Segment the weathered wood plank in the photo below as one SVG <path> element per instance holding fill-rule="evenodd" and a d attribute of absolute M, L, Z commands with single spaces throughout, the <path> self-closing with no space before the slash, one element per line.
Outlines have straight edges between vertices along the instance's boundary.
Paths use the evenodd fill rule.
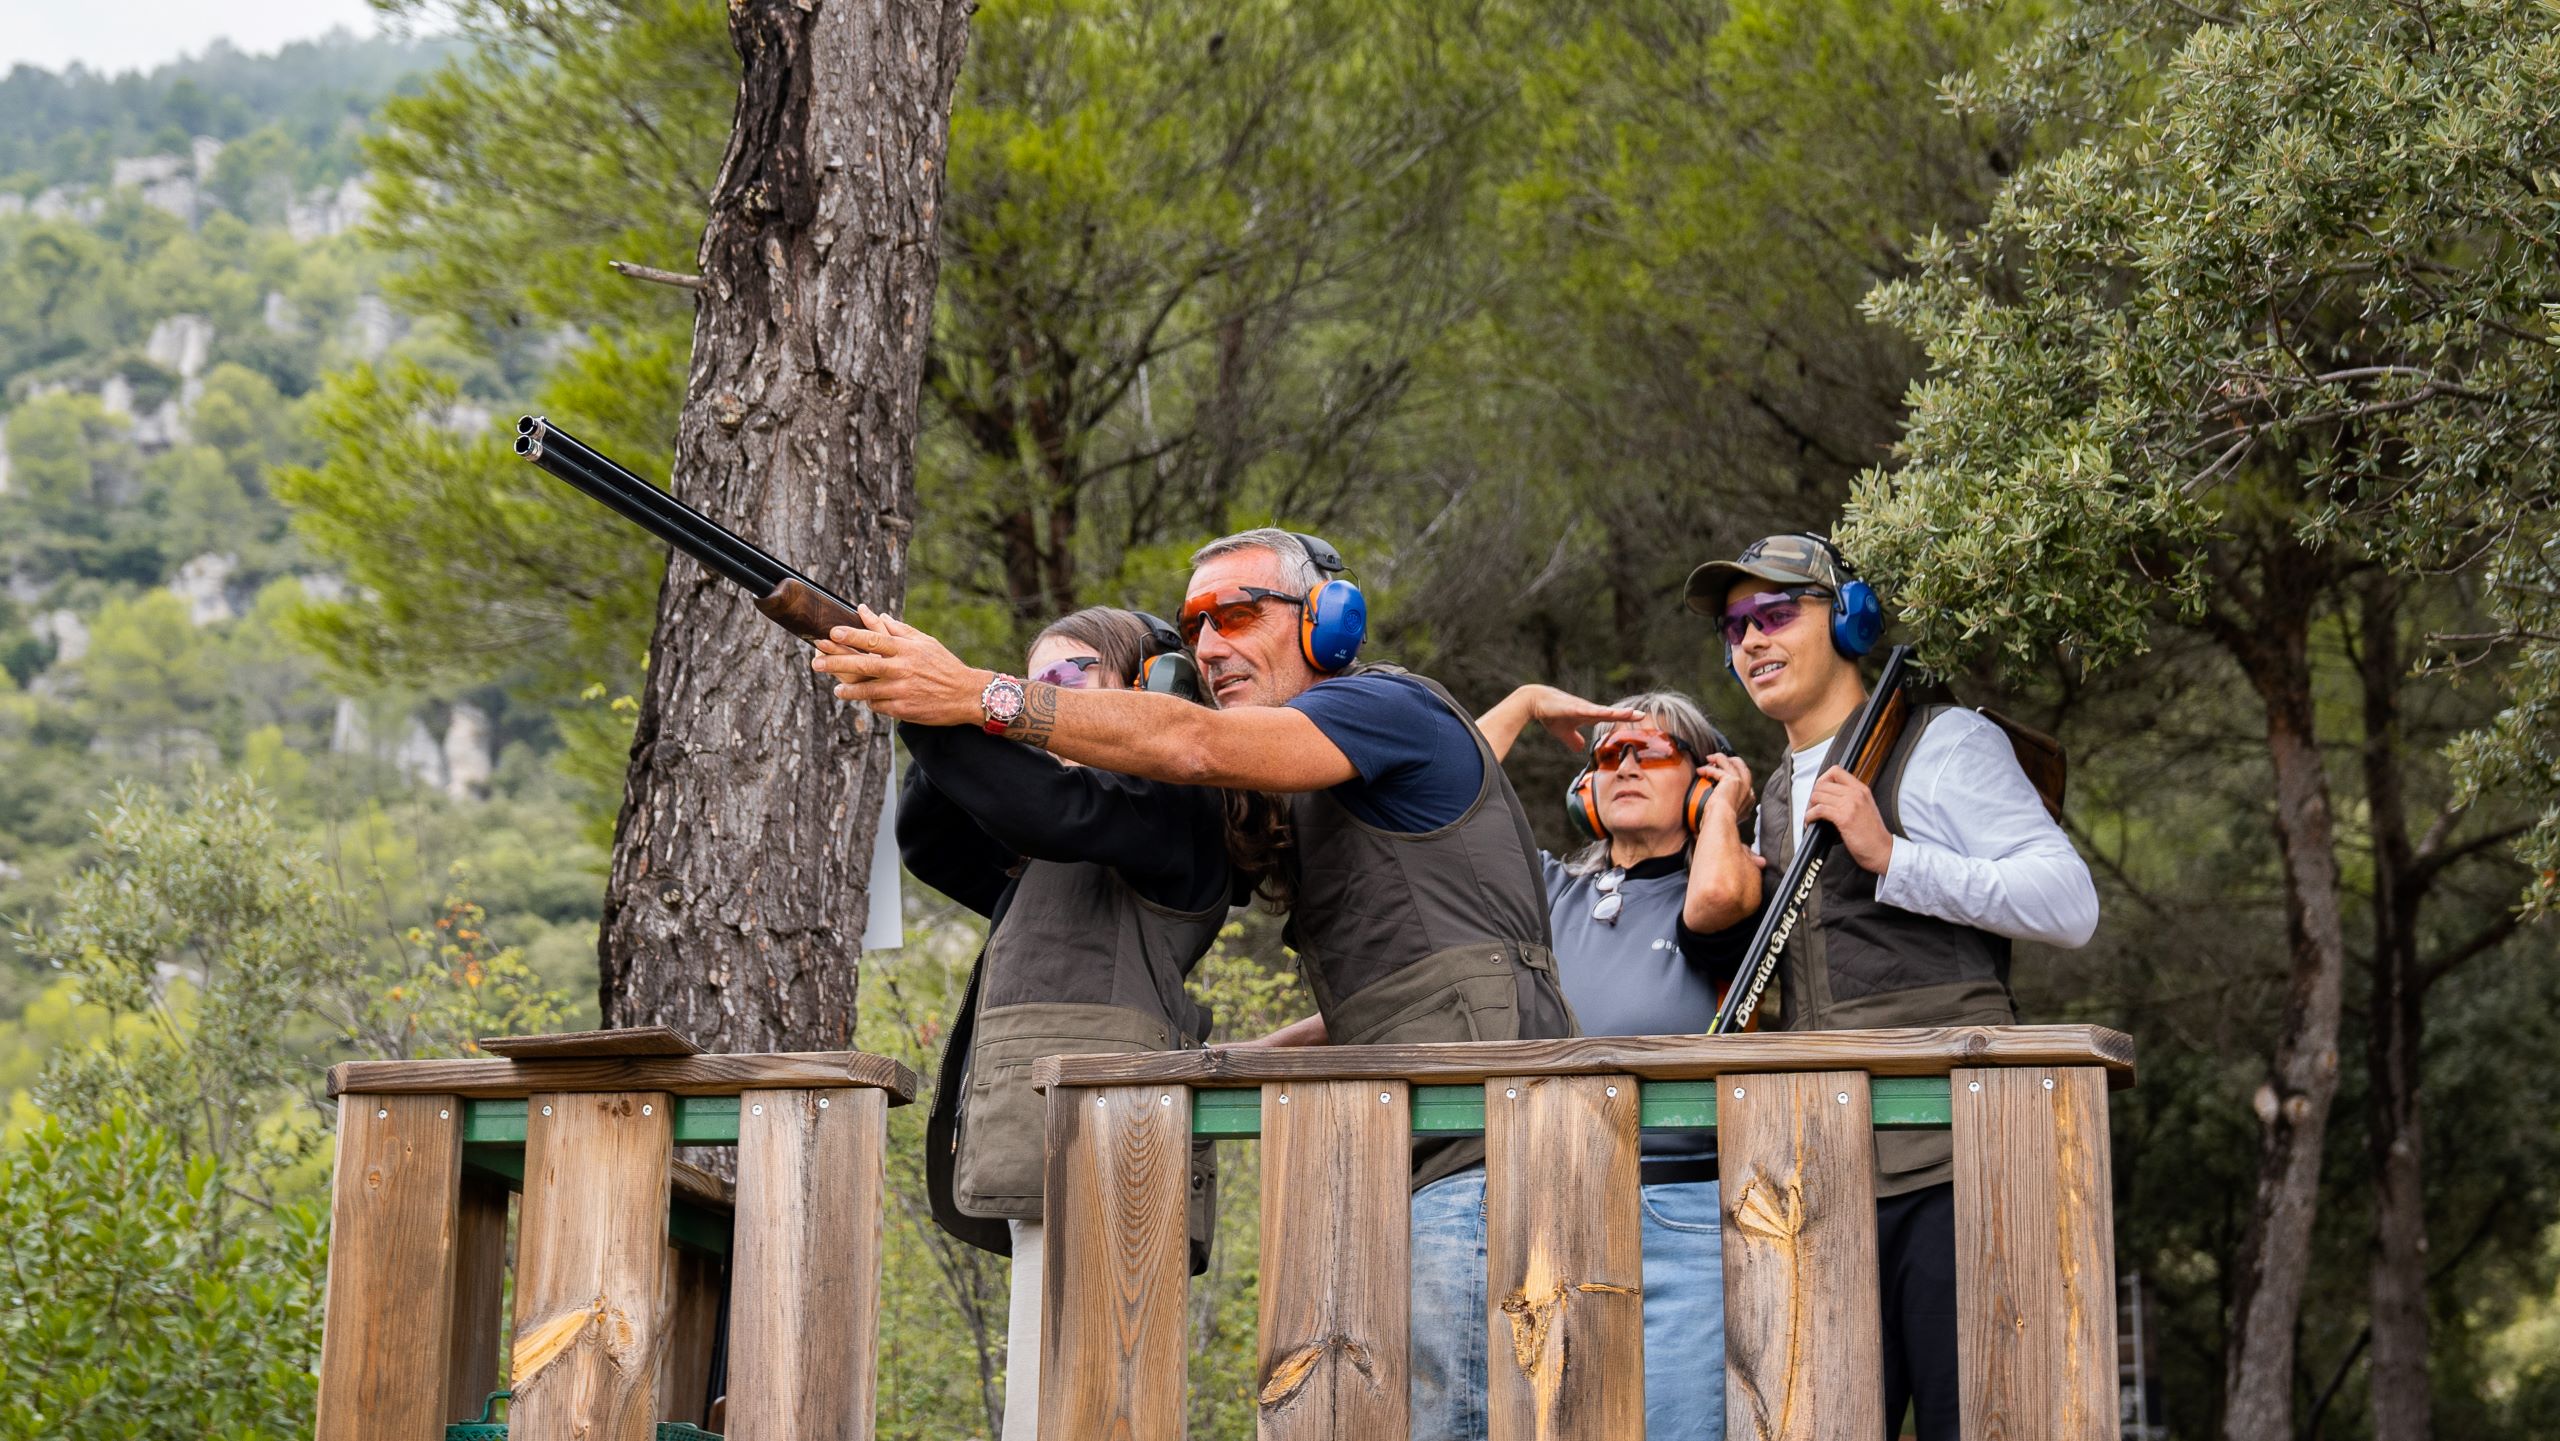
<path fill-rule="evenodd" d="M 1179 1441 L 1184 1433 L 1187 1359 L 1189 1106 L 1180 1088 L 1149 1086 L 1060 1090 L 1051 1094 L 1047 1115 L 1040 1435 L 1051 1438 L 1109 1438 L 1113 1441 Z"/>
<path fill-rule="evenodd" d="M 1854 1072 L 1726 1075 L 1719 1078 L 1719 1159 L 1722 1187 L 1728 1380 L 1726 1435 L 1778 1441 L 1872 1441 L 1884 1433 L 1876 1221 L 1867 1076 Z"/>
<path fill-rule="evenodd" d="M 1489 1338 L 1488 1407 L 1491 1441 L 1643 1441 L 1645 1429 L 1637 1090 L 1633 1076 L 1520 1076 L 1495 1077 L 1485 1084 Z"/>
<path fill-rule="evenodd" d="M 2113 1441 L 2119 1427 L 2107 1091 L 2099 1072 L 2077 1068 L 1958 1070 L 1952 1079 L 1954 1186 L 1963 1431 L 1967 1441 Z"/>
<path fill-rule="evenodd" d="M 375 1096 L 348 1095 L 340 1110 L 316 1428 L 317 1441 L 439 1441 L 445 1421 L 447 1368 L 440 1364 L 452 1343 L 461 1152 L 461 1102 L 451 1095 Z"/>
<path fill-rule="evenodd" d="M 458 1214 L 452 1333 L 448 1354 L 444 1417 L 448 1421 L 477 1419 L 489 1394 L 498 1389 L 497 1365 L 504 1320 L 504 1280 L 511 1190 L 503 1182 L 477 1174 L 462 1178 Z"/>
<path fill-rule="evenodd" d="M 1262 1441 L 1405 1441 L 1409 1431 L 1410 1167 L 1407 1087 L 1401 1082 L 1306 1082 L 1264 1086 L 1257 1432 Z"/>
<path fill-rule="evenodd" d="M 1258 1047 L 1049 1057 L 1034 1066 L 1034 1083 L 1042 1087 L 1165 1084 L 1212 1087 L 1251 1086 L 1273 1081 L 1340 1079 L 1407 1079 L 1419 1084 L 1480 1083 L 1498 1075 L 1630 1074 L 1647 1080 L 1696 1080 L 1734 1073 L 1854 1069 L 1881 1076 L 1943 1075 L 1956 1066 L 2092 1066 L 2105 1068 L 2113 1085 L 2132 1085 L 2134 1059 L 2131 1038 L 2107 1028 L 2082 1025 L 1922 1028 L 1826 1032 L 1762 1032 L 1723 1036 L 1581 1037 L 1549 1040 L 1390 1046 Z"/>
<path fill-rule="evenodd" d="M 702 1054 L 702 1048 L 686 1035 L 664 1025 L 541 1035 L 478 1038 L 475 1044 L 489 1055 L 513 1059 L 642 1057 L 688 1056 Z"/>
<path fill-rule="evenodd" d="M 376 1094 L 432 1093 L 474 1098 L 528 1097 L 539 1091 L 637 1092 L 645 1090 L 687 1095 L 733 1095 L 749 1089 L 816 1089 L 858 1087 L 882 1089 L 894 1105 L 911 1101 L 918 1083 L 913 1071 L 893 1060 L 856 1051 L 677 1057 L 374 1061 L 340 1063 L 327 1073 L 330 1095 L 357 1092 Z"/>
<path fill-rule="evenodd" d="M 667 1293 L 670 1297 L 668 1359 L 660 1374 L 660 1398 L 655 1411 L 661 1419 L 701 1425 L 708 1411 L 712 1361 L 717 1341 L 719 1312 L 729 1283 L 725 1257 L 670 1243 L 664 1253 Z"/>
<path fill-rule="evenodd" d="M 742 1099 L 727 1436 L 734 1441 L 866 1441 L 873 1436 L 887 1101 L 878 1089 L 750 1091 Z"/>
<path fill-rule="evenodd" d="M 659 1370 L 665 1359 L 667 1311 L 663 1262 L 672 1142 L 671 1098 L 663 1092 L 581 1093 L 535 1093 L 528 1117 L 527 1168 L 520 1216 L 512 1373 L 511 1434 L 532 1441 L 575 1437 L 582 1441 L 653 1441 Z"/>

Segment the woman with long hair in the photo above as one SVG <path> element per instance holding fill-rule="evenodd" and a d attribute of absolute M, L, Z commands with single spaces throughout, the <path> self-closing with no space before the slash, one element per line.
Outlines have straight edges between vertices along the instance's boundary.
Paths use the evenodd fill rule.
<path fill-rule="evenodd" d="M 1185 993 L 1183 980 L 1251 889 L 1252 877 L 1229 861 L 1230 827 L 1271 845 L 1252 798 L 1081 767 L 972 727 L 901 726 L 912 764 L 902 795 L 896 833 L 906 867 L 922 881 L 989 919 L 987 939 L 949 1033 L 927 1132 L 927 1181 L 935 1219 L 955 1237 L 1013 1259 L 1003 1438 L 1029 1441 L 1037 1425 L 1044 1111 L 1030 1069 L 1043 1055 L 1153 1051 L 1201 1045 L 1212 1017 Z M 1037 636 L 1027 657 L 1026 676 L 1059 687 L 1184 687 L 1179 639 L 1162 620 L 1095 606 L 1058 619 Z M 1206 1144 L 1195 1148 L 1192 1184 L 1194 1269 L 1204 1260 L 1213 1195 Z"/>

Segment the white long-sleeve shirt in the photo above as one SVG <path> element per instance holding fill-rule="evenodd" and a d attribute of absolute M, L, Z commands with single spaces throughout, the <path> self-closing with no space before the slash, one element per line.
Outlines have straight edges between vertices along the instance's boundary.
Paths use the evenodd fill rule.
<path fill-rule="evenodd" d="M 1897 800 L 1903 834 L 1894 838 L 1889 867 L 1877 883 L 1876 899 L 1884 904 L 2021 940 L 2077 949 L 2093 936 L 2100 910 L 2091 873 L 2020 768 L 2008 738 L 1995 724 L 1970 710 L 1952 709 L 1937 716 L 1920 736 L 1905 768 Z M 1792 816 L 1802 822 L 1829 740 L 1792 754 Z"/>

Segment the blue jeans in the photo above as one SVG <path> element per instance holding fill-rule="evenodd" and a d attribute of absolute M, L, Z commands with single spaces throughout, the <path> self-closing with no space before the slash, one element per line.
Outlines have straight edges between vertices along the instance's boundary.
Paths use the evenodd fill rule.
<path fill-rule="evenodd" d="M 1709 1181 L 1641 1187 L 1647 1441 L 1722 1441 L 1726 1416 L 1719 1184 Z M 1412 1197 L 1411 1441 L 1481 1441 L 1487 1434 L 1488 1307 L 1484 1175 L 1477 1169 L 1427 1185 Z"/>

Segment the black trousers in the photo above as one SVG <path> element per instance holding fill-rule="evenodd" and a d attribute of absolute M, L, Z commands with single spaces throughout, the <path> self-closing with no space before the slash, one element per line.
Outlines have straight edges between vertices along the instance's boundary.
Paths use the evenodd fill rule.
<path fill-rule="evenodd" d="M 1899 1437 L 1906 1404 L 1915 1408 L 1919 1441 L 1959 1441 L 1959 1417 L 1955 1253 L 1951 1183 L 1877 1200 L 1886 1437 Z"/>

